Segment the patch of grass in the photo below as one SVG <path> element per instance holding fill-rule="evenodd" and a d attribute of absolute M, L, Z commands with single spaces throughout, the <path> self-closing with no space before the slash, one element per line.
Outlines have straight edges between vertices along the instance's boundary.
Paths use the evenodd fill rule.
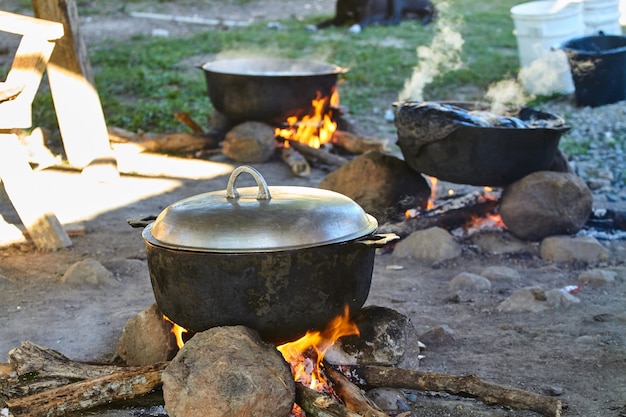
<path fill-rule="evenodd" d="M 387 108 L 398 95 L 416 67 L 428 63 L 428 59 L 419 59 L 415 48 L 428 46 L 438 33 L 439 26 L 434 24 L 423 26 L 416 22 L 405 22 L 399 26 L 383 27 L 369 27 L 359 34 L 349 34 L 345 28 L 332 28 L 315 32 L 305 30 L 305 26 L 323 19 L 319 17 L 305 21 L 284 21 L 282 30 L 271 30 L 264 24 L 229 30 L 208 30 L 185 39 L 172 39 L 137 37 L 128 42 L 90 45 L 90 59 L 96 75 L 96 82 L 108 124 L 132 130 L 170 131 L 183 129 L 171 114 L 183 110 L 201 123 L 212 110 L 202 71 L 191 64 L 193 58 L 225 54 L 250 54 L 319 59 L 349 68 L 339 88 L 342 103 L 355 115 L 372 113 L 373 109 Z M 478 100 L 491 83 L 515 76 L 518 68 L 517 48 L 509 10 L 519 0 L 506 0 L 488 3 L 471 0 L 451 0 L 449 9 L 440 15 L 439 23 L 449 18 L 453 23 L 452 30 L 459 32 L 464 41 L 460 55 L 461 67 L 457 70 L 438 73 L 424 91 L 424 99 L 449 100 L 459 98 L 458 91 L 472 91 L 476 97 L 463 97 Z M 41 126 L 54 122 L 46 112 L 36 112 Z"/>

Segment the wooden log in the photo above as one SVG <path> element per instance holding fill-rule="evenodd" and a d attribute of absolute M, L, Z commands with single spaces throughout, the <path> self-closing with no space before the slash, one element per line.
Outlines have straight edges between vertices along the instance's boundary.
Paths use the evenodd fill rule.
<path fill-rule="evenodd" d="M 362 154 L 371 150 L 379 152 L 385 152 L 387 147 L 386 142 L 378 139 L 370 138 L 366 138 L 347 131 L 337 130 L 332 135 L 330 142 L 340 147 L 353 154 Z"/>
<path fill-rule="evenodd" d="M 104 364 L 93 364 L 74 361 L 54 350 L 42 347 L 27 341 L 23 341 L 21 347 L 12 349 L 9 353 L 9 363 L 15 370 L 19 376 L 30 374 L 35 374 L 39 377 L 56 377 L 74 379 L 85 379 L 103 376 L 122 371 L 127 370 L 128 367 L 116 365 Z"/>
<path fill-rule="evenodd" d="M 300 177 L 306 177 L 310 176 L 310 166 L 307 160 L 297 151 L 291 147 L 283 147 L 281 150 L 281 156 L 284 162 L 290 167 L 293 174 Z"/>
<path fill-rule="evenodd" d="M 296 403 L 305 411 L 307 416 L 314 417 L 361 417 L 360 415 L 350 410 L 328 395 L 319 392 L 305 386 L 300 383 L 296 383 Z"/>
<path fill-rule="evenodd" d="M 89 409 L 102 405 L 137 397 L 147 394 L 161 386 L 161 373 L 169 363 L 161 363 L 148 366 L 130 368 L 107 375 L 88 379 L 41 392 L 41 393 L 16 399 L 7 400 L 6 404 L 11 414 L 16 417 L 34 417 L 38 416 L 59 417 L 67 415 L 67 413 Z"/>
<path fill-rule="evenodd" d="M 300 153 L 313 165 L 320 165 L 329 167 L 329 169 L 333 170 L 340 167 L 349 161 L 346 158 L 333 154 L 323 149 L 314 148 L 300 142 L 289 140 L 290 146 Z"/>
<path fill-rule="evenodd" d="M 372 403 L 363 393 L 359 387 L 354 384 L 340 372 L 327 366 L 325 369 L 325 374 L 332 380 L 334 393 L 343 401 L 347 408 L 364 417 L 389 417 L 389 416 Z"/>
<path fill-rule="evenodd" d="M 562 409 L 561 402 L 554 398 L 515 388 L 482 381 L 477 375 L 459 376 L 424 372 L 393 367 L 377 366 L 362 366 L 342 365 L 340 369 L 343 373 L 355 378 L 358 385 L 373 387 L 383 387 L 412 389 L 426 391 L 439 391 L 478 399 L 488 405 L 502 405 L 511 407 L 516 409 L 527 410 L 549 417 L 560 417 Z"/>

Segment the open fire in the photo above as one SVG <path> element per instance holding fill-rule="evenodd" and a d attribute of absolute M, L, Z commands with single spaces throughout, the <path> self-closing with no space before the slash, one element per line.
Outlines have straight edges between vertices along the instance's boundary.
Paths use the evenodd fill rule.
<path fill-rule="evenodd" d="M 337 128 L 337 124 L 333 119 L 333 110 L 339 107 L 339 94 L 336 88 L 333 88 L 330 96 L 322 97 L 319 91 L 317 98 L 312 101 L 312 108 L 311 112 L 300 119 L 296 116 L 291 116 L 287 118 L 287 128 L 277 128 L 275 131 L 275 136 L 285 139 L 285 147 L 289 147 L 289 141 L 297 141 L 305 144 L 313 148 L 319 148 L 325 143 L 329 142 Z"/>

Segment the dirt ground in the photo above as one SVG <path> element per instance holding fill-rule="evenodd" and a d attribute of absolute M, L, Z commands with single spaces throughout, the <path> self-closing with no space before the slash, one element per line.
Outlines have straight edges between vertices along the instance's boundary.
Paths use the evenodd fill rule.
<path fill-rule="evenodd" d="M 422 370 L 461 375 L 474 373 L 484 380 L 549 395 L 558 395 L 565 405 L 564 416 L 589 417 L 626 416 L 626 277 L 623 272 L 613 283 L 597 287 L 585 286 L 577 295 L 579 303 L 535 313 L 501 313 L 495 307 L 517 289 L 535 284 L 547 290 L 574 284 L 579 273 L 590 267 L 582 264 L 552 264 L 538 258 L 535 245 L 529 244 L 527 250 L 507 255 L 478 254 L 472 245 L 464 241 L 462 257 L 434 265 L 410 259 L 397 259 L 388 254 L 377 256 L 368 304 L 390 307 L 408 316 L 420 335 L 440 326 L 448 326 L 452 333 L 429 344 L 419 365 Z M 84 224 L 84 235 L 72 236 L 73 247 L 55 252 L 38 251 L 28 242 L 0 249 L 0 362 L 6 361 L 6 353 L 26 340 L 53 349 L 77 361 L 113 361 L 117 342 L 126 321 L 153 303 L 141 231 L 128 226 L 126 219 L 158 214 L 168 205 L 183 198 L 204 192 L 225 189 L 229 173 L 238 165 L 221 156 L 208 160 L 180 159 L 156 155 L 125 155 L 123 160 L 139 173 L 105 183 L 94 182 L 76 172 L 50 169 L 37 173 L 52 207 L 62 222 Z M 528 416 L 535 415 L 443 394 L 422 393 L 412 402 L 413 416 Z M 449 296 L 447 283 L 460 272 L 477 272 L 487 266 L 506 266 L 520 272 L 520 280 L 496 282 L 491 291 L 474 293 L 461 299 Z M 296 10 L 332 10 L 334 1 L 289 2 L 294 8 L 283 7 L 284 1 L 237 3 L 225 2 L 220 12 L 232 11 L 231 18 L 253 17 L 268 18 L 258 10 L 272 10 L 271 16 L 277 18 Z M 314 168 L 310 178 L 296 178 L 278 159 L 254 166 L 262 172 L 269 185 L 295 185 L 315 187 L 327 173 Z M 94 283 L 61 283 L 70 265 L 85 259 L 95 259 L 113 273 L 113 279 Z M 85 19 L 85 38 L 90 40 L 124 32 L 109 29 L 125 27 L 118 11 Z M 157 415 L 133 407 L 92 411 L 83 415 L 114 417 Z M 625 266 L 626 241 L 601 241 L 612 253 L 608 266 Z M 10 223 L 19 224 L 19 219 L 4 194 L 0 191 L 0 214 Z M 176 12 L 188 14 L 199 12 L 199 7 L 182 2 Z M 183 34 L 179 24 L 165 24 L 171 35 Z M 171 4 L 158 2 L 155 11 L 163 14 Z M 155 24 L 135 25 L 133 30 L 154 30 Z M 148 4 L 128 3 L 138 10 Z"/>

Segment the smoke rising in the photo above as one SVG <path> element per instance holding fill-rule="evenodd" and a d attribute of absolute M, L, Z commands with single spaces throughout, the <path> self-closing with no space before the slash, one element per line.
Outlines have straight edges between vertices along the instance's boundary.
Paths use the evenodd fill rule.
<path fill-rule="evenodd" d="M 436 76 L 452 70 L 456 70 L 462 67 L 461 53 L 464 41 L 459 31 L 454 29 L 462 25 L 461 17 L 450 12 L 451 8 L 447 2 L 437 3 L 438 13 L 434 38 L 429 46 L 419 46 L 416 50 L 418 62 L 410 79 L 406 81 L 403 89 L 399 95 L 399 100 L 423 100 L 423 91 L 426 85 L 432 82 Z"/>

